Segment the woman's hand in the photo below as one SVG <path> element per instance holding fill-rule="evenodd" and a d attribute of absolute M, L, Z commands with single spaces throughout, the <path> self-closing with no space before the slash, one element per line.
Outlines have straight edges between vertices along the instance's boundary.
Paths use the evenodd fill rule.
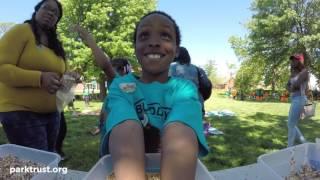
<path fill-rule="evenodd" d="M 72 30 L 78 33 L 79 35 L 79 36 L 86 45 L 90 47 L 93 44 L 95 44 L 95 41 L 92 35 L 84 28 L 79 25 L 75 25 L 71 27 L 71 31 Z"/>
<path fill-rule="evenodd" d="M 57 93 L 55 92 L 60 88 L 61 84 L 60 78 L 59 74 L 52 72 L 42 72 L 41 75 L 41 88 L 45 89 L 45 90 L 51 94 Z"/>

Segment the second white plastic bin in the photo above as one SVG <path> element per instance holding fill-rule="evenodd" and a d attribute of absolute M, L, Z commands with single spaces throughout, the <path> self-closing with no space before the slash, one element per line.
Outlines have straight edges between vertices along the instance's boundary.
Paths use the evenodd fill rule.
<path fill-rule="evenodd" d="M 305 161 L 311 165 L 311 167 L 317 170 L 320 170 L 320 144 L 314 143 L 304 143 L 306 144 L 302 144 L 284 149 L 271 153 L 262 155 L 258 157 L 258 163 L 259 163 L 263 166 L 278 179 L 280 180 L 285 179 L 285 177 L 289 176 L 291 168 L 290 161 L 293 156 L 295 163 L 293 167 L 295 168 L 295 171 L 299 171 Z"/>

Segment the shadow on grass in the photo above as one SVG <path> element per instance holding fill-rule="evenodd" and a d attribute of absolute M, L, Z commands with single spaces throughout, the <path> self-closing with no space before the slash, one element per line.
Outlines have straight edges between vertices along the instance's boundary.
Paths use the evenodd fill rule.
<path fill-rule="evenodd" d="M 246 116 L 240 118 L 236 116 L 232 117 L 209 117 L 208 119 L 213 126 L 224 132 L 224 135 L 212 136 L 206 138 L 211 152 L 205 157 L 201 159 L 210 171 L 236 167 L 256 163 L 259 156 L 274 150 L 286 148 L 287 142 L 287 116 L 274 115 L 260 112 L 256 112 L 254 115 Z M 317 132 L 312 131 L 312 129 L 320 129 L 320 120 L 313 120 L 315 121 L 300 122 L 299 126 L 308 141 L 314 141 L 314 137 L 319 137 L 319 131 Z"/>

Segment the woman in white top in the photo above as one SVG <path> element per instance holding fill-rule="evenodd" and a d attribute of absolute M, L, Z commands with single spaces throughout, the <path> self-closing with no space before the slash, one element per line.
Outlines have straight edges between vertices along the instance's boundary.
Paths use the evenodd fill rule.
<path fill-rule="evenodd" d="M 296 127 L 300 118 L 303 108 L 306 103 L 307 100 L 306 95 L 307 86 L 309 78 L 309 74 L 304 64 L 304 58 L 303 54 L 297 54 L 290 57 L 291 63 L 291 75 L 287 85 L 287 89 L 290 93 L 291 99 L 291 105 L 289 113 L 288 122 L 288 147 L 293 146 L 295 142 L 296 138 L 299 138 L 302 142 L 305 141 L 303 137 L 298 131 L 300 131 Z M 298 137 L 298 136 L 302 136 L 302 137 Z"/>

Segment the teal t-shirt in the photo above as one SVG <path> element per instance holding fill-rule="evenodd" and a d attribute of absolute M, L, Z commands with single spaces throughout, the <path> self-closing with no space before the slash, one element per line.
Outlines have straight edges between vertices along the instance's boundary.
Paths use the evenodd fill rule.
<path fill-rule="evenodd" d="M 107 100 L 108 101 L 106 109 L 108 113 L 107 124 L 106 122 L 107 134 L 111 131 L 114 126 L 126 120 L 135 120 L 140 121 L 144 126 L 148 123 L 157 128 L 161 131 L 168 124 L 172 122 L 180 122 L 192 128 L 197 135 L 200 148 L 200 155 L 206 155 L 208 152 L 208 147 L 203 132 L 202 119 L 201 104 L 199 103 L 197 90 L 195 86 L 192 82 L 179 78 L 172 77 L 165 83 L 154 82 L 150 83 L 143 83 L 131 74 L 114 79 L 109 89 L 109 92 Z"/>

